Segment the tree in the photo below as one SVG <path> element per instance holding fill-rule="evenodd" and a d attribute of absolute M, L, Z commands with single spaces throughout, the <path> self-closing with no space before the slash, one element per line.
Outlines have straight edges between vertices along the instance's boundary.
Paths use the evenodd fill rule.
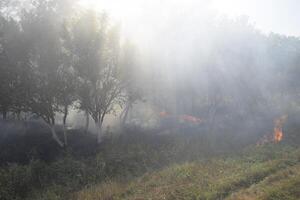
<path fill-rule="evenodd" d="M 120 61 L 121 69 L 120 75 L 123 87 L 124 87 L 123 96 L 124 94 L 125 105 L 120 115 L 121 122 L 121 126 L 125 126 L 127 121 L 128 115 L 133 106 L 137 101 L 142 100 L 142 92 L 140 87 L 138 87 L 137 78 L 139 72 L 135 47 L 127 41 L 126 41 L 122 48 L 122 52 Z"/>
<path fill-rule="evenodd" d="M 66 145 L 68 145 L 67 133 L 66 126 L 67 119 L 69 112 L 69 110 L 72 105 L 76 99 L 75 95 L 76 89 L 76 77 L 75 77 L 71 67 L 66 67 L 62 66 L 59 70 L 58 75 L 58 80 L 57 84 L 59 85 L 58 92 L 58 103 L 60 108 L 61 106 L 59 113 L 60 111 L 63 115 L 63 123 L 64 143 Z"/>
<path fill-rule="evenodd" d="M 5 47 L 4 42 L 4 34 L 2 31 L 0 41 L 1 42 L 0 47 L 0 72 L 1 70 L 0 77 L 0 110 L 2 114 L 2 116 L 4 120 L 7 118 L 7 114 L 11 105 L 12 100 L 11 91 L 11 82 L 12 74 L 11 65 L 9 62 L 6 51 L 4 48 Z M 3 18 L 2 17 L 1 30 L 3 30 L 4 24 L 5 23 Z"/>
<path fill-rule="evenodd" d="M 61 64 L 59 68 L 58 69 L 58 83 L 57 81 L 58 89 L 58 101 L 60 109 L 60 111 L 63 115 L 63 125 L 64 141 L 65 145 L 69 145 L 68 144 L 66 125 L 67 119 L 69 112 L 69 110 L 72 106 L 76 100 L 76 90 L 78 89 L 77 84 L 77 77 L 76 77 L 73 65 L 73 58 L 71 49 L 70 49 L 72 45 L 71 42 L 71 37 L 67 29 L 68 29 L 67 24 L 65 23 L 61 34 L 62 48 L 61 56 L 62 56 L 61 60 Z"/>
<path fill-rule="evenodd" d="M 8 112 L 16 114 L 19 117 L 22 110 L 25 110 L 24 104 L 26 97 L 26 84 L 24 80 L 28 77 L 29 73 L 28 64 L 27 42 L 21 30 L 19 25 L 16 21 L 11 18 L 9 19 L 1 18 L 0 20 L 2 32 L 0 38 L 0 44 L 1 48 L 0 52 L 1 72 L 1 87 L 0 91 L 1 95 L 0 100 L 0 105 L 4 119 L 6 118 Z"/>
<path fill-rule="evenodd" d="M 34 68 L 34 79 L 31 83 L 31 92 L 27 104 L 29 111 L 35 114 L 42 119 L 50 129 L 54 139 L 62 148 L 64 144 L 57 134 L 55 128 L 55 122 L 56 114 L 61 111 L 60 102 L 61 96 L 60 79 L 60 75 L 62 63 L 62 48 L 60 35 L 62 28 L 62 23 L 61 18 L 58 17 L 57 9 L 55 9 L 56 4 L 53 5 L 51 1 L 44 2 L 40 0 L 37 4 L 35 9 L 26 15 L 25 21 L 23 23 L 23 29 L 28 32 L 25 33 L 31 37 L 33 47 L 31 50 L 31 62 Z"/>
<path fill-rule="evenodd" d="M 102 127 L 105 116 L 115 110 L 115 105 L 121 103 L 121 99 L 122 87 L 119 78 L 119 41 L 118 28 L 111 26 L 107 23 L 107 18 L 105 14 L 100 16 L 93 11 L 88 11 L 81 16 L 75 24 L 73 28 L 73 34 L 74 46 L 73 50 L 76 62 L 75 67 L 80 83 L 80 88 L 78 93 L 80 102 L 81 108 L 91 115 L 97 127 L 98 132 L 97 140 L 100 144 L 102 140 Z"/>

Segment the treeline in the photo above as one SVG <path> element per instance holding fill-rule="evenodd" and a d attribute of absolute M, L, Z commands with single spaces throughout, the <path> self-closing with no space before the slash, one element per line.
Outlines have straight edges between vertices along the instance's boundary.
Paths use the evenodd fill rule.
<path fill-rule="evenodd" d="M 43 120 L 51 130 L 52 136 L 61 147 L 67 145 L 66 120 L 71 109 L 79 109 L 86 113 L 87 121 L 90 115 L 97 126 L 99 144 L 102 139 L 102 124 L 106 114 L 114 112 L 117 107 L 124 104 L 130 97 L 129 92 L 130 78 L 125 68 L 131 61 L 125 49 L 128 44 L 121 45 L 119 27 L 110 22 L 107 15 L 90 10 L 74 9 L 75 2 L 69 1 L 52 0 L 48 1 L 38 0 L 32 2 L 21 10 L 18 4 L 11 5 L 8 1 L 2 5 L 0 21 L 0 111 L 4 120 L 8 118 L 8 113 L 18 120 L 25 113 Z M 55 131 L 56 119 L 58 114 L 63 116 L 64 140 L 60 139 Z"/>
<path fill-rule="evenodd" d="M 147 44 L 138 51 L 129 43 L 122 40 L 119 26 L 111 22 L 106 14 L 76 8 L 76 1 L 63 0 L 31 1 L 23 10 L 17 3 L 22 1 L 15 0 L 13 5 L 8 1 L 3 1 L 0 8 L 1 13 L 0 24 L 0 109 L 4 120 L 9 114 L 18 120 L 24 113 L 41 118 L 50 127 L 54 139 L 62 146 L 67 145 L 66 126 L 67 117 L 71 109 L 81 110 L 86 116 L 86 125 L 88 125 L 90 115 L 97 126 L 99 143 L 103 137 L 102 125 L 106 115 L 122 108 L 121 117 L 122 124 L 129 122 L 128 117 L 136 124 L 146 124 L 155 128 L 161 111 L 174 115 L 191 115 L 204 120 L 209 133 L 236 132 L 240 129 L 257 128 L 259 123 L 263 124 L 269 119 L 271 128 L 273 119 L 289 112 L 298 112 L 299 108 L 300 40 L 296 37 L 290 37 L 271 33 L 267 35 L 260 32 L 251 25 L 246 18 L 216 20 L 210 15 L 200 18 L 185 16 L 169 16 L 168 21 L 154 21 L 163 29 L 152 35 Z M 65 134 L 64 141 L 58 137 L 55 130 L 56 115 L 61 115 Z M 139 106 L 133 106 L 137 101 L 142 99 Z"/>
<path fill-rule="evenodd" d="M 199 19 L 181 15 L 173 18 L 176 23 L 166 23 L 165 31 L 154 40 L 160 41 L 161 49 L 158 50 L 161 54 L 158 65 L 150 64 L 156 66 L 152 73 L 147 74 L 154 85 L 148 88 L 151 92 L 147 99 L 151 99 L 158 109 L 173 114 L 187 114 L 201 118 L 209 124 L 211 130 L 216 133 L 239 132 L 245 130 L 253 133 L 260 124 L 269 126 L 271 133 L 274 119 L 286 114 L 299 112 L 299 101 L 300 49 L 300 41 L 299 37 L 281 35 L 273 33 L 265 34 L 256 29 L 245 17 L 234 19 L 216 19 L 210 16 Z"/>

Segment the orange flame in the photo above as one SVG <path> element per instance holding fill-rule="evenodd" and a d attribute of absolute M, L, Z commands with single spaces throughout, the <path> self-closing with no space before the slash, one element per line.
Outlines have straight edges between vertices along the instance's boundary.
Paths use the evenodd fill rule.
<path fill-rule="evenodd" d="M 287 115 L 285 115 L 281 117 L 280 118 L 275 120 L 274 123 L 275 123 L 273 137 L 274 142 L 276 143 L 280 142 L 283 138 L 283 133 L 282 129 L 283 125 L 287 119 Z"/>
<path fill-rule="evenodd" d="M 180 118 L 181 119 L 188 122 L 195 123 L 200 123 L 203 121 L 201 119 L 190 115 L 184 115 L 180 116 Z"/>
<path fill-rule="evenodd" d="M 274 130 L 272 135 L 268 134 L 264 135 L 257 143 L 256 145 L 258 146 L 273 142 L 275 143 L 279 143 L 283 138 L 283 132 L 282 128 L 287 119 L 288 116 L 286 115 L 284 115 L 279 118 L 274 120 Z"/>
<path fill-rule="evenodd" d="M 168 113 L 164 111 L 160 112 L 159 115 L 161 117 L 165 117 L 169 116 L 169 113 Z"/>
<path fill-rule="evenodd" d="M 197 124 L 199 124 L 203 122 L 203 120 L 199 118 L 189 115 L 183 115 L 175 116 L 177 115 L 172 115 L 169 113 L 165 111 L 161 111 L 163 112 L 159 112 L 159 116 L 163 118 L 169 117 L 173 117 L 178 120 L 181 120 L 185 122 L 189 122 Z"/>

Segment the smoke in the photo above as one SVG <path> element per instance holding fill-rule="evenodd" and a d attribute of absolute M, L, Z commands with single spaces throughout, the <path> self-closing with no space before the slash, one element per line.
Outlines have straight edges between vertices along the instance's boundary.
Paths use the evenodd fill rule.
<path fill-rule="evenodd" d="M 261 126 L 271 129 L 273 119 L 294 109 L 292 104 L 296 100 L 288 85 L 291 75 L 288 68 L 296 65 L 297 61 L 295 56 L 299 54 L 299 39 L 271 33 L 267 34 L 256 28 L 252 19 L 246 16 L 241 16 L 234 19 L 219 15 L 211 9 L 209 2 L 200 1 L 197 5 L 194 1 L 182 2 L 176 1 L 166 6 L 162 3 L 152 4 L 143 15 L 140 21 L 132 23 L 136 25 L 134 34 L 127 36 L 134 41 L 139 52 L 139 67 L 140 73 L 136 75 L 137 84 L 143 88 L 146 101 L 153 106 L 154 112 L 166 111 L 180 115 L 187 114 L 206 119 L 216 126 L 230 126 L 234 123 L 239 123 L 246 131 L 253 132 Z M 122 24 L 126 33 L 126 25 Z M 218 128 L 221 133 L 222 128 Z"/>
<path fill-rule="evenodd" d="M 160 112 L 167 112 L 177 116 L 192 116 L 196 118 L 205 119 L 209 127 L 215 127 L 214 132 L 220 132 L 229 127 L 233 129 L 239 127 L 250 131 L 265 124 L 271 128 L 273 119 L 298 108 L 296 104 L 297 96 L 297 68 L 299 64 L 300 46 L 299 38 L 275 34 L 267 34 L 257 28 L 252 19 L 246 16 L 231 18 L 219 15 L 212 7 L 212 1 L 198 1 L 194 0 L 180 1 L 163 1 L 159 0 L 149 1 L 139 1 L 135 0 L 123 1 L 90 1 L 84 1 L 92 3 L 97 10 L 103 6 L 116 23 L 120 22 L 122 29 L 122 41 L 129 41 L 134 44 L 136 50 L 134 54 L 136 64 L 129 69 L 133 80 L 132 86 L 142 91 L 142 101 L 134 105 L 130 112 L 130 122 L 154 127 Z M 83 127 L 85 120 L 84 114 L 72 109 L 69 115 L 68 126 L 72 128 Z M 111 115 L 105 118 L 105 126 L 112 126 L 117 127 L 120 109 L 115 116 Z M 95 126 L 90 116 L 90 130 L 94 132 Z M 57 121 L 61 122 L 61 116 L 57 116 Z"/>

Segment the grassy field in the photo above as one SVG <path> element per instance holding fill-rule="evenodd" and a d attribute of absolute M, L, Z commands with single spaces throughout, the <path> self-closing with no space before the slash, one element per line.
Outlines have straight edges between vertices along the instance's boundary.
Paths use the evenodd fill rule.
<path fill-rule="evenodd" d="M 261 146 L 250 144 L 240 147 L 240 143 L 234 143 L 231 137 L 223 138 L 214 146 L 210 145 L 203 135 L 156 135 L 152 133 L 138 132 L 132 132 L 115 138 L 107 139 L 101 146 L 97 145 L 93 136 L 84 134 L 79 131 L 70 133 L 70 145 L 68 149 L 55 148 L 51 139 L 45 134 L 38 134 L 16 137 L 6 141 L 0 152 L 1 165 L 0 170 L 0 200 L 95 200 L 211 200 L 227 199 L 232 200 L 272 199 L 276 200 L 289 199 L 300 199 L 300 150 L 299 145 L 294 144 L 287 140 L 277 144 L 268 144 Z"/>
<path fill-rule="evenodd" d="M 278 145 L 268 145 L 261 147 L 255 147 L 249 148 L 240 153 L 225 157 L 217 157 L 190 162 L 172 165 L 161 170 L 146 174 L 141 177 L 129 182 L 111 181 L 98 185 L 94 185 L 74 194 L 74 199 L 81 200 L 160 200 L 164 199 L 169 200 L 183 200 L 226 199 L 231 200 L 242 199 L 246 200 L 259 199 L 269 199 L 280 200 L 284 199 L 293 200 L 300 199 L 300 151 L 299 149 L 276 144 Z"/>

